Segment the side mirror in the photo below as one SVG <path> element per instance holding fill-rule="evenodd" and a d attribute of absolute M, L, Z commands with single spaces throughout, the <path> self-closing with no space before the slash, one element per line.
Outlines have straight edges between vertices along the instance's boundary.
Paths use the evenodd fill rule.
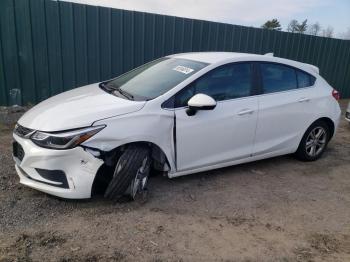
<path fill-rule="evenodd" d="M 196 94 L 188 101 L 188 105 L 189 107 L 186 112 L 188 114 L 187 115 L 191 116 L 195 114 L 198 110 L 213 110 L 216 106 L 216 101 L 211 97 L 207 95 L 203 94 Z"/>

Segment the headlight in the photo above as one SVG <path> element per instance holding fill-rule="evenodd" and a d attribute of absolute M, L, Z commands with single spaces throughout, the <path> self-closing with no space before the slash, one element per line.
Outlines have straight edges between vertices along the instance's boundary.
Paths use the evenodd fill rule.
<path fill-rule="evenodd" d="M 71 131 L 55 132 L 50 133 L 46 132 L 36 131 L 30 138 L 33 142 L 39 146 L 52 149 L 69 149 L 74 147 L 80 144 L 94 135 L 103 129 L 105 125 L 101 126 L 97 126 L 78 129 L 72 130 Z"/>

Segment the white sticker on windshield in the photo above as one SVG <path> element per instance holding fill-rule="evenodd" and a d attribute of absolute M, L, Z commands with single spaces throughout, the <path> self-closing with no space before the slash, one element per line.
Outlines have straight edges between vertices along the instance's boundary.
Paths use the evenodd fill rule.
<path fill-rule="evenodd" d="M 176 66 L 173 70 L 186 74 L 189 74 L 195 70 L 184 66 Z"/>

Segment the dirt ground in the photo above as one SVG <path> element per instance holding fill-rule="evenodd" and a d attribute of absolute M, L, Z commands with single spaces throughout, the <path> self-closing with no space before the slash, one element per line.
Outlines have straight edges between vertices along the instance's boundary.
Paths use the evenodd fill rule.
<path fill-rule="evenodd" d="M 350 125 L 342 119 L 339 130 L 322 159 L 316 162 L 308 163 L 299 162 L 290 156 L 285 156 L 174 179 L 158 176 L 150 178 L 150 194 L 147 203 L 113 203 L 98 196 L 90 200 L 78 201 L 69 201 L 56 198 L 20 185 L 17 178 L 11 156 L 11 129 L 6 126 L 0 127 L 0 261 L 284 261 L 350 261 Z M 348 101 L 342 101 L 343 110 Z"/>

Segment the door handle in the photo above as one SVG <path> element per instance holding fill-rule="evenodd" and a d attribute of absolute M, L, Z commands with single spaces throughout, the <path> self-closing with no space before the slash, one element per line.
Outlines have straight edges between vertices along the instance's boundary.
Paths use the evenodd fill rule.
<path fill-rule="evenodd" d="M 251 114 L 255 111 L 251 109 L 244 109 L 240 111 L 236 114 L 240 116 L 248 114 Z"/>
<path fill-rule="evenodd" d="M 297 101 L 300 102 L 309 102 L 310 100 L 310 98 L 304 97 L 302 98 L 301 98 Z"/>

